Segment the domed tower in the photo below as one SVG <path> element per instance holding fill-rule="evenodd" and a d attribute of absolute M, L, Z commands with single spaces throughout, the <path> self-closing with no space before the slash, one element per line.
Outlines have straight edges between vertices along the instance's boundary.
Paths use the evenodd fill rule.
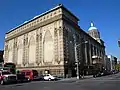
<path fill-rule="evenodd" d="M 93 22 L 91 22 L 90 27 L 88 30 L 88 34 L 96 40 L 100 39 L 100 34 L 97 28 L 95 27 Z"/>
<path fill-rule="evenodd" d="M 100 33 L 96 27 L 95 27 L 93 22 L 91 22 L 90 27 L 88 30 L 88 34 L 92 37 L 99 42 L 99 43 L 104 45 L 104 41 L 102 39 L 101 41 L 100 34 Z"/>

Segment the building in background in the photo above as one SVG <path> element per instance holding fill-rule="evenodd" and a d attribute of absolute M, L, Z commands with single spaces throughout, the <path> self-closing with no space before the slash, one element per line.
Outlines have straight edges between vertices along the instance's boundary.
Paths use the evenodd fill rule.
<path fill-rule="evenodd" d="M 3 61 L 4 63 L 3 57 L 4 51 L 2 50 L 0 50 L 0 67 L 3 67 Z"/>
<path fill-rule="evenodd" d="M 4 62 L 3 57 L 4 51 L 2 50 L 0 50 L 0 63 L 3 62 Z"/>
<path fill-rule="evenodd" d="M 118 59 L 116 67 L 117 70 L 120 71 L 120 60 Z"/>
<path fill-rule="evenodd" d="M 117 57 L 116 57 L 112 55 L 108 55 L 109 60 L 110 58 L 111 67 L 111 71 L 116 69 L 117 61 Z"/>
<path fill-rule="evenodd" d="M 96 43 L 97 41 L 100 45 L 95 44 L 91 47 L 94 48 L 91 50 L 93 50 L 91 54 L 92 54 L 92 62 L 94 66 L 94 68 L 100 71 L 102 71 L 102 68 L 106 66 L 103 66 L 106 64 L 104 64 L 106 61 L 104 57 L 105 57 L 105 49 L 104 42 L 100 37 L 100 33 L 98 29 L 97 30 L 97 26 L 96 28 L 93 22 L 91 22 L 90 28 L 88 29 L 88 33 L 95 41 L 96 39 Z"/>
<path fill-rule="evenodd" d="M 72 77 L 76 76 L 76 68 L 75 51 L 74 46 L 75 48 L 75 43 L 80 45 L 77 49 L 77 59 L 79 62 L 79 70 L 80 72 L 84 71 L 85 74 L 92 73 L 93 68 L 101 70 L 104 65 L 105 48 L 104 43 L 100 38 L 100 34 L 97 29 L 92 22 L 88 32 L 87 34 L 84 30 L 82 30 L 78 24 L 79 19 L 67 9 L 62 5 L 61 4 L 40 15 L 36 16 L 32 19 L 14 28 L 8 32 L 6 33 L 5 40 L 4 51 L 4 56 L 5 62 L 12 62 L 16 64 L 18 69 L 35 69 L 39 71 L 41 73 L 45 73 L 45 71 L 47 71 L 55 75 L 61 75 L 65 77 L 68 76 L 68 77 Z M 83 42 L 88 41 L 88 44 Z"/>
<path fill-rule="evenodd" d="M 106 71 L 107 69 L 108 72 L 111 71 L 111 63 L 110 58 L 108 58 L 107 54 L 105 57 L 104 67 Z"/>
<path fill-rule="evenodd" d="M 118 59 L 117 64 L 120 64 L 120 60 L 119 61 Z"/>

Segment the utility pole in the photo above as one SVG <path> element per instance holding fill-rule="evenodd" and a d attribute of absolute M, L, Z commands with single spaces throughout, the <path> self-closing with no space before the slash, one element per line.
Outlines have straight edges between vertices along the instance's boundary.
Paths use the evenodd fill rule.
<path fill-rule="evenodd" d="M 79 68 L 79 62 L 77 56 L 77 46 L 75 42 L 75 48 L 74 46 L 75 52 L 75 61 L 77 66 L 76 71 L 77 69 L 76 75 L 77 73 L 77 79 L 80 79 Z"/>
<path fill-rule="evenodd" d="M 77 47 L 84 43 L 84 44 L 89 42 L 87 41 L 79 43 L 81 44 L 76 44 L 76 38 L 74 34 L 73 38 L 74 36 L 74 43 L 75 47 L 74 45 L 75 58 L 75 64 L 77 65 L 76 69 L 77 69 L 76 73 L 77 75 L 77 79 L 80 79 L 79 66 L 80 63 L 77 57 Z"/>

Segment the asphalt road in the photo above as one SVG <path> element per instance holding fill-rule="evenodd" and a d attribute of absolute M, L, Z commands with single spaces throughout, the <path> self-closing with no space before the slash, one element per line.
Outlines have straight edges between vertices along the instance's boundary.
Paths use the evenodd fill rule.
<path fill-rule="evenodd" d="M 120 73 L 117 74 L 108 76 L 99 77 L 97 78 L 93 78 L 78 80 L 73 80 L 75 79 L 70 80 L 54 81 L 39 81 L 27 83 L 18 84 L 8 85 L 0 85 L 0 90 L 120 90 Z"/>

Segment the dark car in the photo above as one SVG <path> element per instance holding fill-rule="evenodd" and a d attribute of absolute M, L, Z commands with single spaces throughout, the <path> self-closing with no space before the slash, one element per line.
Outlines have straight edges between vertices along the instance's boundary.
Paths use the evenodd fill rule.
<path fill-rule="evenodd" d="M 102 76 L 100 71 L 98 70 L 94 70 L 93 72 L 93 76 L 94 78 L 99 77 L 101 77 Z"/>
<path fill-rule="evenodd" d="M 44 79 L 44 75 L 39 75 L 41 76 L 38 76 L 32 80 L 36 81 L 43 81 Z"/>
<path fill-rule="evenodd" d="M 25 75 L 21 73 L 18 73 L 17 76 L 17 81 L 18 83 L 29 82 L 30 81 L 29 78 L 25 77 Z"/>

